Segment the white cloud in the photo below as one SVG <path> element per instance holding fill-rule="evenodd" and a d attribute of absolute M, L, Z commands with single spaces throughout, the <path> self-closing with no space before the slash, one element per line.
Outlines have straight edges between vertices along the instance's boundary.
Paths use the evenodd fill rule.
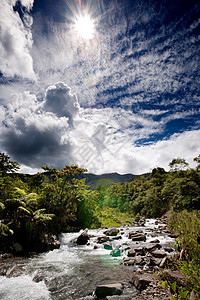
<path fill-rule="evenodd" d="M 14 7 L 16 1 L 1 0 L 0 7 L 0 65 L 0 69 L 4 76 L 12 77 L 16 75 L 21 77 L 30 79 L 35 80 L 36 76 L 33 69 L 33 62 L 32 58 L 30 54 L 30 50 L 32 46 L 32 35 L 30 30 L 27 26 L 25 27 L 18 13 L 13 10 L 13 5 Z M 32 7 L 33 1 L 24 0 L 22 4 L 26 6 L 28 10 Z M 28 16 L 28 12 L 26 18 L 29 22 L 27 20 L 26 24 L 31 24 L 31 16 Z"/>

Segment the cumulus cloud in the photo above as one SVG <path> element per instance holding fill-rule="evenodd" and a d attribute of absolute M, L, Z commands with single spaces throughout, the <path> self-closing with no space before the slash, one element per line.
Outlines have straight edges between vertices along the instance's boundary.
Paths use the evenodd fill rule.
<path fill-rule="evenodd" d="M 1 109 L 1 138 L 0 136 L 1 143 L 1 147 L 19 162 L 25 165 L 33 167 L 38 167 L 43 164 L 50 164 L 61 168 L 65 163 L 70 163 L 71 159 L 71 148 L 69 134 L 69 129 L 70 125 L 69 118 L 65 116 L 57 116 L 57 114 L 46 110 L 42 107 L 41 102 L 38 102 L 35 95 L 29 93 L 25 93 L 18 96 L 13 102 L 8 104 L 4 109 Z M 66 95 L 62 94 L 67 104 L 67 97 L 69 88 L 63 84 L 63 90 L 65 87 Z M 58 99 L 60 96 L 60 86 L 58 83 Z M 54 96 L 56 100 L 56 87 L 54 90 Z M 46 103 L 47 99 L 46 97 L 43 103 Z M 71 94 L 69 97 L 73 97 Z"/>
<path fill-rule="evenodd" d="M 35 95 L 27 92 L 20 94 L 10 103 L 6 106 L 1 108 L 0 112 L 1 128 L 0 140 L 2 149 L 22 165 L 22 170 L 29 172 L 36 170 L 43 164 L 47 164 L 60 168 L 67 164 L 77 163 L 81 166 L 87 168 L 90 172 L 99 173 L 114 171 L 121 173 L 129 173 L 139 174 L 150 171 L 154 167 L 159 166 L 167 168 L 169 162 L 175 157 L 182 157 L 191 161 L 194 155 L 198 155 L 199 149 L 198 141 L 200 136 L 200 131 L 196 130 L 174 135 L 170 139 L 152 143 L 153 144 L 149 145 L 138 147 L 136 141 L 147 138 L 154 134 L 162 132 L 163 128 L 163 121 L 157 122 L 153 120 L 154 115 L 159 115 L 159 111 L 144 111 L 141 115 L 135 114 L 130 110 L 119 108 L 112 109 L 110 108 L 87 108 L 89 109 L 80 108 L 76 96 L 72 94 L 70 89 L 64 82 L 59 82 L 54 85 L 47 88 L 43 100 L 38 101 Z M 145 117 L 148 113 L 148 119 Z"/>
<path fill-rule="evenodd" d="M 32 17 L 28 14 L 28 10 L 32 8 L 33 2 L 32 0 L 24 0 L 20 3 L 27 8 L 27 12 L 25 13 L 26 27 L 17 12 L 13 10 L 13 6 L 15 5 L 17 1 L 11 0 L 9 1 L 5 0 L 1 0 L 0 7 L 0 66 L 0 70 L 4 76 L 12 77 L 16 75 L 21 77 L 30 79 L 35 81 L 36 77 L 33 68 L 33 62 L 32 58 L 30 54 L 30 50 L 32 46 L 32 35 L 30 29 L 32 22 Z"/>
<path fill-rule="evenodd" d="M 65 84 L 63 82 L 59 82 L 54 85 L 49 87 L 46 92 L 45 97 L 45 102 L 43 105 L 43 109 L 47 111 L 52 112 L 58 116 L 59 117 L 66 117 L 69 119 L 69 123 L 72 128 L 73 126 L 73 119 L 79 111 L 79 104 L 76 95 L 71 93 L 71 89 Z"/>

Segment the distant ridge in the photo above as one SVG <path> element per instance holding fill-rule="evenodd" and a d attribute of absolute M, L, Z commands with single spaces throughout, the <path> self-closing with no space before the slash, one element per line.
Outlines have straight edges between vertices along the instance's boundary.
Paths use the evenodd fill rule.
<path fill-rule="evenodd" d="M 95 189 L 99 186 L 110 186 L 115 184 L 118 183 L 130 182 L 131 181 L 136 177 L 138 177 L 138 175 L 128 174 L 123 174 L 123 175 L 116 173 L 109 173 L 98 175 L 97 175 L 90 173 L 82 173 L 84 174 L 77 175 L 76 178 L 79 179 L 84 179 L 85 177 L 85 184 L 89 186 L 90 188 Z"/>

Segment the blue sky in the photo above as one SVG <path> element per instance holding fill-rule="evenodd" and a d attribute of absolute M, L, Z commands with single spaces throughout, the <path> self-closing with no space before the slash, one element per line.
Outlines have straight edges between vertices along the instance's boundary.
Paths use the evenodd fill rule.
<path fill-rule="evenodd" d="M 175 157 L 185 158 L 192 168 L 194 159 L 200 152 L 200 32 L 200 1 L 190 0 L 159 1 L 131 0 L 20 0 L 1 0 L 0 7 L 0 129 L 0 151 L 5 152 L 13 159 L 19 162 L 23 172 L 32 173 L 37 172 L 41 165 L 46 164 L 60 168 L 67 164 L 75 163 L 97 174 L 112 172 L 140 174 L 151 171 L 155 167 L 159 166 L 168 170 L 168 164 Z M 77 28 L 77 20 L 85 16 L 93 22 L 87 26 L 84 37 Z M 88 35 L 92 26 L 93 31 Z"/>

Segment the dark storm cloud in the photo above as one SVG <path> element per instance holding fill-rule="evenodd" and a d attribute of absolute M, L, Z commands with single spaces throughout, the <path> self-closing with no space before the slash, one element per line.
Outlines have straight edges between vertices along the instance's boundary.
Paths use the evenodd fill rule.
<path fill-rule="evenodd" d="M 1 110 L 2 129 L 0 138 L 1 140 L 1 147 L 7 151 L 16 161 L 27 166 L 38 167 L 43 164 L 55 165 L 57 167 L 61 167 L 71 161 L 71 148 L 69 134 L 69 130 L 72 126 L 74 117 L 77 113 L 79 108 L 76 96 L 70 93 L 70 88 L 65 84 L 60 82 L 48 88 L 42 103 L 37 101 L 36 97 L 28 93 L 24 93 L 23 95 L 16 97 L 14 101 Z"/>

